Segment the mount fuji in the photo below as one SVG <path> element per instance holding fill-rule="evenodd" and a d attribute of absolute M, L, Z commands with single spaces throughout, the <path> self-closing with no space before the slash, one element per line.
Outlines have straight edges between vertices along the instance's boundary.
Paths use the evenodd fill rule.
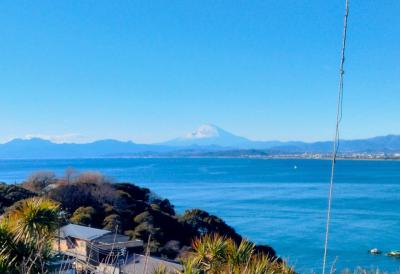
<path fill-rule="evenodd" d="M 94 142 L 81 144 L 71 143 L 56 143 L 46 140 L 37 138 L 27 139 L 16 139 L 0 145 L 0 159 L 10 159 L 75 158 L 122 157 L 158 157 L 217 156 L 264 155 L 271 155 L 317 153 L 330 153 L 332 148 L 332 141 L 326 141 L 309 143 L 298 141 L 281 142 L 277 141 L 254 141 L 228 132 L 214 125 L 205 124 L 182 137 L 156 144 L 140 144 L 115 140 L 99 140 Z M 387 135 L 367 139 L 349 140 L 340 140 L 340 153 L 387 153 L 400 156 L 400 135 Z"/>
<path fill-rule="evenodd" d="M 224 130 L 214 125 L 210 124 L 204 124 L 199 127 L 195 130 L 189 133 L 182 137 L 177 138 L 160 144 L 162 145 L 182 147 L 180 146 L 212 146 L 235 147 L 240 147 L 247 146 L 253 143 L 252 141 L 246 138 L 235 135 Z"/>

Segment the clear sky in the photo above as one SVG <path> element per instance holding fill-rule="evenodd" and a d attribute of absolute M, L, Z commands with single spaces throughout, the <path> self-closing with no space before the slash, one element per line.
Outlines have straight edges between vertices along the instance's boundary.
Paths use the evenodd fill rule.
<path fill-rule="evenodd" d="M 109 138 L 142 142 L 156 142 L 182 135 L 204 123 L 212 123 L 239 135 L 258 140 L 304 140 L 308 141 L 331 139 L 334 127 L 340 48 L 343 23 L 344 0 L 313 0 L 209 1 L 205 0 L 175 1 L 144 1 L 58 0 L 24 1 L 0 1 L 0 143 L 12 138 L 36 135 L 53 137 L 59 140 L 80 141 Z M 400 0 L 350 0 L 348 51 L 346 62 L 344 111 L 342 137 L 354 138 L 400 133 Z"/>

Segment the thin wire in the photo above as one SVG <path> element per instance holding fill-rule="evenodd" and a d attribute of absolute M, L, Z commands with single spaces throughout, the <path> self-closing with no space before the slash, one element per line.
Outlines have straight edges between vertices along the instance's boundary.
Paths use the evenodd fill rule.
<path fill-rule="evenodd" d="M 326 228 L 324 248 L 323 265 L 322 274 L 325 274 L 326 268 L 327 253 L 328 247 L 329 231 L 331 215 L 331 211 L 333 191 L 334 180 L 335 166 L 337 154 L 339 147 L 340 125 L 342 118 L 343 94 L 344 67 L 347 32 L 347 23 L 349 11 L 349 0 L 346 0 L 345 9 L 344 22 L 344 26 L 342 40 L 342 46 L 340 68 L 340 76 L 338 92 L 337 110 L 336 121 L 336 125 L 333 146 L 330 181 L 329 190 L 328 203 L 326 223 Z"/>

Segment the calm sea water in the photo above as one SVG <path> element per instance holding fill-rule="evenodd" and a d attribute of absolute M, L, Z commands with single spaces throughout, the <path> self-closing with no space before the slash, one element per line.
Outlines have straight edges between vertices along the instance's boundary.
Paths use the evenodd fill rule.
<path fill-rule="evenodd" d="M 273 246 L 281 256 L 286 258 L 300 273 L 309 273 L 314 269 L 318 274 L 321 270 L 330 162 L 321 160 L 271 160 L 249 159 L 92 159 L 88 160 L 32 160 L 0 161 L 0 181 L 11 183 L 20 181 L 36 170 L 52 170 L 61 175 L 67 167 L 73 167 L 81 171 L 96 170 L 121 181 L 131 181 L 142 186 L 149 187 L 159 195 L 170 199 L 176 206 L 177 211 L 181 212 L 189 208 L 202 208 L 221 217 L 241 234 L 256 242 Z M 394 259 L 383 255 L 373 256 L 366 253 L 369 248 L 377 247 L 385 251 L 400 249 L 400 161 L 338 161 L 332 216 L 332 222 L 329 246 L 329 262 L 336 260 L 336 267 L 340 269 L 347 267 L 378 267 L 392 273 L 400 270 L 400 259 Z"/>

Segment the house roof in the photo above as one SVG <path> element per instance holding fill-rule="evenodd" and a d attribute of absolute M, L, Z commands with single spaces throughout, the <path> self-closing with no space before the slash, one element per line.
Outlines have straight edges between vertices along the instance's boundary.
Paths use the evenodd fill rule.
<path fill-rule="evenodd" d="M 134 254 L 134 256 L 129 257 L 126 264 L 122 267 L 122 271 L 127 272 L 127 273 L 133 269 L 135 269 L 135 273 L 144 273 L 145 268 L 148 268 L 145 274 L 149 274 L 154 273 L 155 270 L 161 266 L 165 266 L 168 272 L 176 272 L 176 270 L 182 271 L 183 269 L 182 265 L 172 261 L 159 258 L 151 256 L 149 256 L 146 264 L 146 256 L 137 254 Z M 144 266 L 147 264 L 147 267 Z"/>
<path fill-rule="evenodd" d="M 111 233 L 111 231 L 83 226 L 74 224 L 69 224 L 60 228 L 60 237 L 62 238 L 71 237 L 83 240 L 91 241 L 96 239 L 104 235 Z"/>

